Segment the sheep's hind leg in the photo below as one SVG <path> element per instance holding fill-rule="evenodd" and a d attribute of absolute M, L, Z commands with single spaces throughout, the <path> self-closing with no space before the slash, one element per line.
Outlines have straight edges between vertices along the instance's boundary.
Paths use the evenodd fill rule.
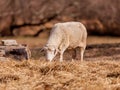
<path fill-rule="evenodd" d="M 72 54 L 72 60 L 73 62 L 76 58 L 77 60 L 77 49 L 75 49 L 77 48 L 73 49 Z"/>
<path fill-rule="evenodd" d="M 85 47 L 81 47 L 81 61 L 83 61 L 84 51 L 85 53 Z"/>
<path fill-rule="evenodd" d="M 72 61 L 74 61 L 76 56 L 75 52 L 76 54 L 75 50 L 71 51 L 73 52 L 72 55 Z"/>

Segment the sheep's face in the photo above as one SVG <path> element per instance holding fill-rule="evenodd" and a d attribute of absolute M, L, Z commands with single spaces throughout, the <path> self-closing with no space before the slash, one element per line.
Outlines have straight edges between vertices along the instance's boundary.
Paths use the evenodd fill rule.
<path fill-rule="evenodd" d="M 52 61 L 54 57 L 55 57 L 57 53 L 56 49 L 52 46 L 47 46 L 45 47 L 46 55 L 47 60 Z"/>

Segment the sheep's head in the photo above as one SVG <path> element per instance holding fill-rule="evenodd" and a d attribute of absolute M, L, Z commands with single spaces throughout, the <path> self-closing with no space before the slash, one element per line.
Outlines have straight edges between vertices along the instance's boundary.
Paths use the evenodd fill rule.
<path fill-rule="evenodd" d="M 46 52 L 46 56 L 47 60 L 52 61 L 55 56 L 56 56 L 57 52 L 57 50 L 54 45 L 47 45 L 43 47 L 45 48 L 44 49 Z"/>

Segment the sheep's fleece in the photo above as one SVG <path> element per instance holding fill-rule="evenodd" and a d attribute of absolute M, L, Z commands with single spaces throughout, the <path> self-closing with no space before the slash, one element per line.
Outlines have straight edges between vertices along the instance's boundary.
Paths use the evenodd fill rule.
<path fill-rule="evenodd" d="M 78 22 L 66 22 L 64 23 L 58 23 L 54 25 L 50 33 L 49 39 L 48 40 L 44 48 L 46 51 L 46 56 L 48 60 L 52 61 L 54 57 L 55 57 L 58 52 L 60 53 L 60 61 L 63 61 L 63 55 L 64 51 L 68 48 L 73 48 L 80 47 L 81 49 L 81 61 L 83 61 L 83 54 L 86 47 L 87 31 L 85 27 L 82 23 Z"/>

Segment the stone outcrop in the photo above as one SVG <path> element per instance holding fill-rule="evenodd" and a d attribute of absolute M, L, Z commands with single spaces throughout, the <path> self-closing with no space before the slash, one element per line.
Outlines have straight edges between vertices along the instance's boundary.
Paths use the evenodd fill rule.
<path fill-rule="evenodd" d="M 8 58 L 19 60 L 20 60 L 24 59 L 29 60 L 31 56 L 31 52 L 27 45 L 18 44 L 16 41 L 17 40 L 2 40 L 0 46 L 0 60 L 6 60 Z"/>

